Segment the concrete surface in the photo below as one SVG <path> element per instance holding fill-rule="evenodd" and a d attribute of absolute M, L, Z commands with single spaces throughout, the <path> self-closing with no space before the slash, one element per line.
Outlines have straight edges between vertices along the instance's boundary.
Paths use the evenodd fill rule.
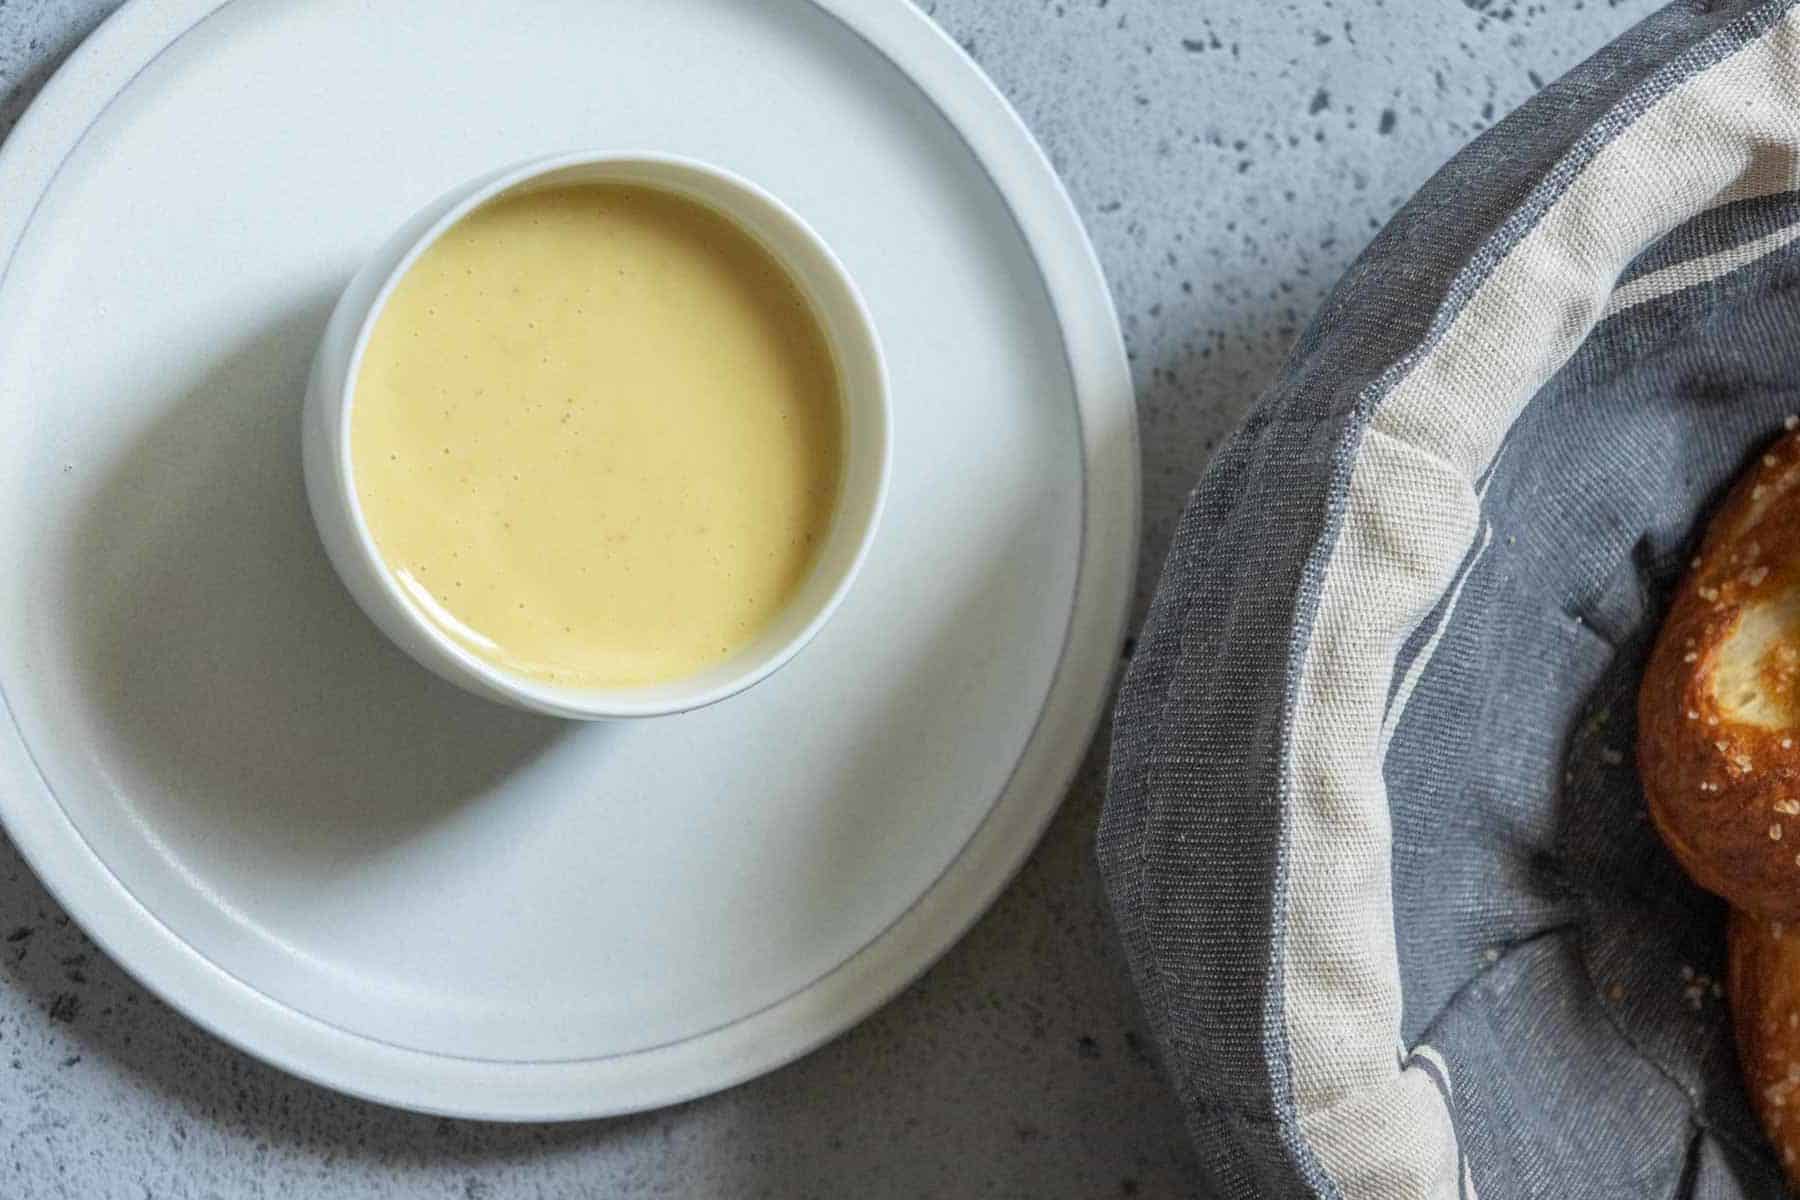
<path fill-rule="evenodd" d="M 1091 850 L 1104 770 L 1104 734 L 1063 812 L 1021 878 L 959 948 L 891 1006 L 809 1059 L 731 1092 L 655 1114 L 581 1125 L 513 1127 L 415 1117 L 329 1094 L 225 1048 L 136 987 L 87 942 L 6 844 L 0 859 L 0 1197 L 457 1197 L 1076 1197 L 1193 1195 L 1197 1187 L 1181 1124 L 1156 1075 L 1105 915 Z M 1139 388 L 1146 468 L 1146 523 L 1140 613 L 1183 498 L 1220 437 L 1237 422 L 1325 291 L 1401 200 L 1464 142 L 1654 6 L 1651 1 L 1363 0 L 928 0 L 923 6 L 985 66 L 1047 147 L 1089 225 L 1114 288 Z M 111 0 L 0 0 L 0 132 L 6 131 L 59 61 L 114 5 Z"/>

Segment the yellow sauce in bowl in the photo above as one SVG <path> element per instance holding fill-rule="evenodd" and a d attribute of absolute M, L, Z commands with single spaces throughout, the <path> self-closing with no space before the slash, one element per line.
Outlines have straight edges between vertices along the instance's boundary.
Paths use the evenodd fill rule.
<path fill-rule="evenodd" d="M 572 687 L 630 686 L 678 680 L 717 665 L 756 639 L 803 583 L 832 522 L 842 468 L 844 434 L 839 377 L 817 318 L 786 272 L 747 232 L 696 202 L 654 188 L 581 183 L 506 196 L 465 217 L 425 250 L 395 287 L 373 326 L 354 384 L 349 441 L 355 491 L 381 558 L 418 610 L 459 644 L 495 665 L 536 680 Z"/>

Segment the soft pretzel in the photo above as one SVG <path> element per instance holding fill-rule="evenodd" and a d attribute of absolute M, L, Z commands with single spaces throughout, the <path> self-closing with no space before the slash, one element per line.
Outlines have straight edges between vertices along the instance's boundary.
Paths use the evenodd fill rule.
<path fill-rule="evenodd" d="M 1800 1189 L 1800 927 L 1733 911 L 1729 929 L 1728 997 L 1735 1027 L 1741 1066 L 1754 1108 L 1778 1154 L 1791 1184 Z"/>
<path fill-rule="evenodd" d="M 1728 494 L 1677 592 L 1648 664 L 1639 695 L 1638 764 L 1651 815 L 1663 839 L 1695 882 L 1761 917 L 1800 920 L 1800 432 L 1789 431 L 1763 453 Z"/>
<path fill-rule="evenodd" d="M 1651 816 L 1664 840 L 1694 881 L 1729 900 L 1734 909 L 1729 930 L 1729 997 L 1741 1063 L 1754 1107 L 1792 1184 L 1800 1191 L 1800 770 L 1800 433 L 1791 417 L 1788 430 L 1732 487 L 1676 594 L 1647 666 L 1639 694 L 1638 765 Z"/>

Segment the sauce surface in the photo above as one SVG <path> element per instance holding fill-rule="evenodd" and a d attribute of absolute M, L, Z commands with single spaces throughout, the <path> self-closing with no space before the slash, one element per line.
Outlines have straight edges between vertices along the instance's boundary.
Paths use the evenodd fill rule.
<path fill-rule="evenodd" d="M 674 680 L 719 664 L 763 630 L 804 579 L 829 526 L 837 496 L 843 448 L 839 382 L 825 338 L 805 300 L 782 267 L 745 232 L 702 205 L 644 186 L 593 184 L 552 187 L 501 199 L 469 215 L 424 252 L 397 285 L 373 328 L 355 384 L 351 416 L 351 465 L 363 513 L 384 561 L 422 613 L 469 650 L 511 671 L 565 686 L 624 686 Z"/>

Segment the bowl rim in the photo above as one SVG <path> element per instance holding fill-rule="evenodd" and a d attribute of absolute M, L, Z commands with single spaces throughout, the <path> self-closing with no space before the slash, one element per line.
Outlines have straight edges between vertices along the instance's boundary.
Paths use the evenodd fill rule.
<path fill-rule="evenodd" d="M 786 666 L 821 631 L 842 604 L 867 559 L 886 506 L 892 466 L 892 416 L 888 369 L 875 323 L 855 280 L 827 242 L 792 208 L 748 178 L 692 156 L 657 151 L 585 149 L 535 156 L 463 184 L 471 190 L 417 236 L 388 273 L 360 319 L 345 367 L 333 385 L 335 479 L 361 563 L 407 624 L 488 694 L 533 711 L 576 720 L 634 719 L 677 714 L 706 707 L 747 690 Z M 704 178 L 772 215 L 803 243 L 840 286 L 848 302 L 845 315 L 866 347 L 871 376 L 870 397 L 856 411 L 875 444 L 874 492 L 852 552 L 831 589 L 805 624 L 788 638 L 706 687 L 685 688 L 683 679 L 626 687 L 569 687 L 542 682 L 490 662 L 457 642 L 424 614 L 399 583 L 375 541 L 362 508 L 351 453 L 352 410 L 362 361 L 378 320 L 395 289 L 427 249 L 479 208 L 542 177 L 583 166 L 640 167 Z M 657 177 L 629 182 L 671 193 L 715 212 L 752 239 L 799 285 L 790 255 L 775 248 L 729 208 Z M 847 363 L 829 322 L 816 312 L 812 314 L 831 350 L 843 391 L 847 393 Z M 845 512 L 843 479 L 834 522 Z"/>

